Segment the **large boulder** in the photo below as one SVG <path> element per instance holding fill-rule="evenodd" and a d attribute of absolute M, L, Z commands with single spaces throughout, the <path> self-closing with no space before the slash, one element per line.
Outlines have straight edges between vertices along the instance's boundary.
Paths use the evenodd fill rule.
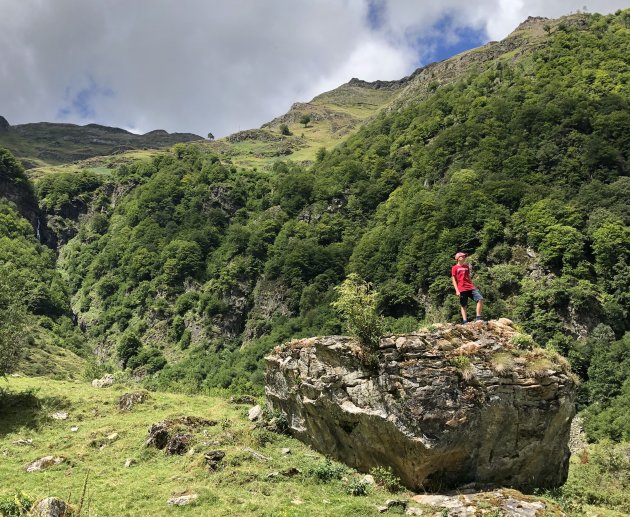
<path fill-rule="evenodd" d="M 568 441 L 571 421 L 575 413 L 575 383 L 565 360 L 561 357 L 532 346 L 531 341 L 516 332 L 508 319 L 462 325 L 441 325 L 411 334 L 383 337 L 375 354 L 365 354 L 352 338 L 336 336 L 299 340 L 277 348 L 267 359 L 266 394 L 269 405 L 286 415 L 291 433 L 320 452 L 334 457 L 364 472 L 376 466 L 389 466 L 405 485 L 413 489 L 434 490 L 460 486 L 472 482 L 514 487 L 525 491 L 559 486 L 567 479 L 569 454 Z"/>

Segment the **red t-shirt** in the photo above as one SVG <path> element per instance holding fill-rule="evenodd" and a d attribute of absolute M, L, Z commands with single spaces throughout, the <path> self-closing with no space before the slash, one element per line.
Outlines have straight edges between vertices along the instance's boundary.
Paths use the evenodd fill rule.
<path fill-rule="evenodd" d="M 475 287 L 471 281 L 470 276 L 470 269 L 469 264 L 463 264 L 461 265 L 457 264 L 452 267 L 452 275 L 456 280 L 457 287 L 460 292 L 473 290 Z"/>

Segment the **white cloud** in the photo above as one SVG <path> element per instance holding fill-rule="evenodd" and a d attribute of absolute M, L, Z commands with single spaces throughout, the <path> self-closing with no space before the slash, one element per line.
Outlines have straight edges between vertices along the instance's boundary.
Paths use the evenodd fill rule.
<path fill-rule="evenodd" d="M 455 33 L 435 34 L 434 25 L 449 16 L 452 30 L 463 25 L 485 31 L 489 39 L 501 39 L 529 15 L 557 16 L 583 8 L 584 0 L 495 0 L 426 2 L 415 0 L 391 0 L 382 4 L 380 23 L 368 23 L 369 5 L 376 5 L 380 0 L 179 0 L 107 0 L 0 0 L 0 113 L 12 123 L 64 120 L 79 123 L 94 122 L 145 131 L 161 128 L 171 131 L 191 131 L 203 135 L 210 131 L 218 136 L 249 127 L 255 127 L 283 112 L 295 101 L 307 100 L 356 76 L 368 80 L 397 78 L 411 73 L 425 54 L 416 44 L 419 37 L 453 39 Z M 625 0 L 598 1 L 597 11 L 608 12 L 624 7 Z"/>

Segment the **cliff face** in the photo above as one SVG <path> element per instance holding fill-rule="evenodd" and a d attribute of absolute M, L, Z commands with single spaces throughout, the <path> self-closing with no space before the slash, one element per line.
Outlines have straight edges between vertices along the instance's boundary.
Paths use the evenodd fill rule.
<path fill-rule="evenodd" d="M 514 344 L 522 341 L 507 319 L 495 322 L 440 326 L 412 334 L 382 338 L 377 355 L 378 365 L 366 366 L 358 347 L 351 338 L 337 336 L 299 340 L 278 348 L 267 358 L 266 395 L 271 406 L 287 415 L 292 434 L 321 452 L 332 456 L 362 471 L 378 466 L 390 466 L 409 488 L 434 490 L 459 486 L 470 482 L 497 484 L 527 491 L 535 488 L 559 486 L 566 480 L 569 456 L 568 441 L 571 420 L 574 415 L 575 384 L 562 358 L 537 350 L 518 349 Z"/>

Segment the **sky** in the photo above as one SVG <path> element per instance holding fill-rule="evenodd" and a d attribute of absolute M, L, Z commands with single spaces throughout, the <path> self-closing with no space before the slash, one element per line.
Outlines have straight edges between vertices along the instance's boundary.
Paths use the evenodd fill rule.
<path fill-rule="evenodd" d="M 416 68 L 506 36 L 529 16 L 557 17 L 578 11 L 607 13 L 630 7 L 629 0 L 466 0 L 217 0 L 0 0 L 0 113 L 12 124 L 44 121 L 82 124 L 97 123 L 143 133 L 156 129 L 219 136 L 258 126 L 286 112 L 294 102 L 305 102 L 356 77 L 369 81 L 398 79 L 412 73 Z"/>

